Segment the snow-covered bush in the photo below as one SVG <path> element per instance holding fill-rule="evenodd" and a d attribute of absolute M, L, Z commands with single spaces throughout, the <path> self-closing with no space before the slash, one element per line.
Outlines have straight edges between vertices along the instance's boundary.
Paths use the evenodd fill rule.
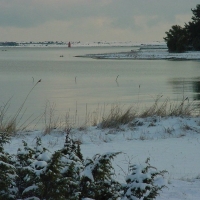
<path fill-rule="evenodd" d="M 121 184 L 114 179 L 114 170 L 112 165 L 112 161 L 120 152 L 100 154 L 96 154 L 93 158 L 88 158 L 84 160 L 79 145 L 69 137 L 69 130 L 66 136 L 65 144 L 63 148 L 52 153 L 49 150 L 42 146 L 41 139 L 37 137 L 35 147 L 29 147 L 27 143 L 23 141 L 23 146 L 18 151 L 16 156 L 4 152 L 3 144 L 9 141 L 9 136 L 0 133 L 0 200 L 10 200 L 14 199 L 33 200 L 67 200 L 81 200 L 85 198 L 89 198 L 97 200 L 115 200 L 119 199 L 128 200 L 135 200 L 139 199 L 148 200 L 153 199 L 158 195 L 160 190 L 164 187 L 162 184 L 158 184 L 163 177 L 165 171 L 158 171 L 149 164 L 149 159 L 142 165 L 134 165 L 130 166 L 130 170 L 131 174 L 126 177 L 126 184 Z"/>
<path fill-rule="evenodd" d="M 69 134 L 67 134 L 64 146 L 60 151 L 61 155 L 61 160 L 63 167 L 61 172 L 62 176 L 66 178 L 67 179 L 67 183 L 65 186 L 67 190 L 65 193 L 65 195 L 66 199 L 71 200 L 76 200 L 81 198 L 80 179 L 80 174 L 84 167 L 83 164 L 83 157 L 81 153 L 79 144 L 75 143 L 69 136 Z"/>
<path fill-rule="evenodd" d="M 163 176 L 166 171 L 157 171 L 157 169 L 149 164 L 149 157 L 144 164 L 135 165 L 131 165 L 130 168 L 131 174 L 126 176 L 126 184 L 124 187 L 124 196 L 123 200 L 139 200 L 141 199 L 146 200 L 150 200 L 155 199 L 159 192 L 164 186 L 163 181 Z"/>
<path fill-rule="evenodd" d="M 119 196 L 120 198 L 121 184 L 119 183 L 113 179 L 113 174 L 114 175 L 111 161 L 115 156 L 119 154 L 119 152 L 117 153 L 106 153 L 102 155 L 97 154 L 91 159 L 87 158 L 85 161 L 84 165 L 85 167 L 81 175 L 82 175 L 81 185 L 82 193 L 82 197 L 87 197 L 92 198 L 96 200 L 116 200 Z"/>
<path fill-rule="evenodd" d="M 17 175 L 16 184 L 18 189 L 18 193 L 17 196 L 19 199 L 26 198 L 34 196 L 34 191 L 36 188 L 35 184 L 36 180 L 36 176 L 32 167 L 31 166 L 35 161 L 35 152 L 34 148 L 29 147 L 27 143 L 24 140 L 23 143 L 23 147 L 18 149 L 17 156 L 16 154 L 16 159 L 14 164 L 16 168 Z"/>
<path fill-rule="evenodd" d="M 9 142 L 9 138 L 7 134 L 8 133 L 1 132 L 0 135 L 0 200 L 7 200 L 16 199 L 16 194 L 17 190 L 15 182 L 16 176 L 15 168 L 12 164 L 12 158 L 9 154 L 5 152 L 3 146 L 4 144 Z"/>
<path fill-rule="evenodd" d="M 57 151 L 53 153 L 51 159 L 43 169 L 39 176 L 39 182 L 37 183 L 36 184 L 38 188 L 37 190 L 39 198 L 41 199 L 58 200 L 65 200 L 65 194 L 67 191 L 67 178 L 63 177 L 61 173 L 62 168 L 63 168 L 61 160 L 61 153 L 58 151 Z"/>
<path fill-rule="evenodd" d="M 42 146 L 40 138 L 37 138 L 36 145 L 34 148 L 29 148 L 24 141 L 24 149 L 18 151 L 17 159 L 16 164 L 17 167 L 22 166 L 18 171 L 21 177 L 18 183 L 19 189 L 20 187 L 19 197 L 29 199 L 31 198 L 59 200 L 65 199 L 74 200 L 79 199 L 80 193 L 80 172 L 83 168 L 82 161 L 82 156 L 79 145 L 75 144 L 67 135 L 64 147 L 62 149 L 55 152 L 51 155 L 48 149 L 47 149 Z M 26 176 L 24 176 L 24 172 L 26 172 Z"/>

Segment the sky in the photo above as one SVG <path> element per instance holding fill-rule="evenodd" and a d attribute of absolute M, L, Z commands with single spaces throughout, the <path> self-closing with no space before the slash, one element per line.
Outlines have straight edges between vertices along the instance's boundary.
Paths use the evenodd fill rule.
<path fill-rule="evenodd" d="M 28 41 L 76 41 L 87 42 L 110 41 L 118 41 L 123 42 L 125 41 L 140 42 L 163 41 L 163 37 L 165 36 L 165 32 L 169 30 L 171 26 L 177 24 L 182 26 L 191 20 L 192 15 L 191 8 L 195 8 L 198 3 L 199 5 L 199 0 L 0 0 L 0 41 Z"/>

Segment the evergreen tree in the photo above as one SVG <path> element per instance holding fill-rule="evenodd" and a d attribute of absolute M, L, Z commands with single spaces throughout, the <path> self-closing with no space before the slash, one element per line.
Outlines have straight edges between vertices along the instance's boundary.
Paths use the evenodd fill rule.
<path fill-rule="evenodd" d="M 31 167 L 31 165 L 34 161 L 34 157 L 35 153 L 34 149 L 30 148 L 26 142 L 24 140 L 23 143 L 23 148 L 19 148 L 17 154 L 15 163 L 16 171 L 18 176 L 16 180 L 16 182 L 18 189 L 18 196 L 16 197 L 21 198 L 32 197 L 32 196 L 34 192 L 31 191 L 35 189 L 34 183 L 35 185 L 35 175 L 33 170 Z"/>
<path fill-rule="evenodd" d="M 176 25 L 175 25 L 167 32 L 165 32 L 167 36 L 164 39 L 167 43 L 168 48 L 170 52 L 182 52 L 186 50 L 188 45 L 188 36 L 186 30 L 180 26 Z"/>
<path fill-rule="evenodd" d="M 80 174 L 83 169 L 83 157 L 81 153 L 80 146 L 80 145 L 75 143 L 69 136 L 69 134 L 67 134 L 64 146 L 60 151 L 62 155 L 61 159 L 62 161 L 63 167 L 64 165 L 62 172 L 63 177 L 67 178 L 67 186 L 66 184 L 67 190 L 65 194 L 66 198 L 70 200 L 76 200 L 80 198 L 81 191 L 80 190 Z"/>
<path fill-rule="evenodd" d="M 170 52 L 183 52 L 187 50 L 200 50 L 200 4 L 197 4 L 196 8 L 195 9 L 191 9 L 193 13 L 194 16 L 192 16 L 192 21 L 184 25 L 186 26 L 182 28 L 181 26 L 177 25 L 172 26 L 170 30 L 166 32 L 166 37 L 164 37 L 165 42 L 166 41 L 168 48 Z"/>
<path fill-rule="evenodd" d="M 48 150 L 42 146 L 40 138 L 37 138 L 36 144 L 37 145 L 33 148 L 28 147 L 27 143 L 23 142 L 24 146 L 23 149 L 19 149 L 18 151 L 16 163 L 15 163 L 19 177 L 17 180 L 17 184 L 19 189 L 18 198 L 29 199 L 64 200 L 64 199 L 75 200 L 79 199 L 80 193 L 80 173 L 83 168 L 82 160 L 82 155 L 80 151 L 80 146 L 68 137 L 70 135 L 67 135 L 65 144 L 63 148 L 55 152 L 51 156 Z"/>
<path fill-rule="evenodd" d="M 188 23 L 189 24 L 185 24 L 185 28 L 188 34 L 189 40 L 189 44 L 192 48 L 194 50 L 200 50 L 200 5 L 199 3 L 196 7 L 196 9 L 191 9 L 193 13 L 194 16 L 192 18 L 193 21 Z"/>
<path fill-rule="evenodd" d="M 200 21 L 200 4 L 197 4 L 195 9 L 191 9 L 192 12 L 194 16 L 192 18 L 193 21 L 196 22 Z"/>
<path fill-rule="evenodd" d="M 64 146 L 61 150 L 61 151 L 64 155 L 68 155 L 72 153 L 73 153 L 73 155 L 77 156 L 76 160 L 84 161 L 83 160 L 83 156 L 81 152 L 80 146 L 77 142 L 76 144 L 74 140 L 70 138 L 69 134 L 70 134 L 71 129 L 67 129 L 67 132 L 65 140 Z"/>
<path fill-rule="evenodd" d="M 159 191 L 165 186 L 163 185 L 157 185 L 156 182 L 159 179 L 163 179 L 163 176 L 166 171 L 157 171 L 157 169 L 149 164 L 149 159 L 147 159 L 145 163 L 142 165 L 143 164 L 138 165 L 134 165 L 130 166 L 130 170 L 132 173 L 126 177 L 126 184 L 124 187 L 124 196 L 123 200 L 139 200 L 141 199 L 146 200 L 150 200 L 155 199 L 157 195 L 158 197 Z"/>
<path fill-rule="evenodd" d="M 37 184 L 38 188 L 37 192 L 40 199 L 53 200 L 65 200 L 65 194 L 66 190 L 67 180 L 65 177 L 63 177 L 61 173 L 63 166 L 60 159 L 61 157 L 62 156 L 60 151 L 57 151 L 53 153 L 51 158 L 40 174 L 40 178 L 38 183 Z"/>
<path fill-rule="evenodd" d="M 82 197 L 87 197 L 92 198 L 96 200 L 106 200 L 104 199 L 111 200 L 116 200 L 119 196 L 120 198 L 121 185 L 116 181 L 113 178 L 114 172 L 113 174 L 113 169 L 111 161 L 115 156 L 119 154 L 119 152 L 117 153 L 108 153 L 101 155 L 97 154 L 92 158 L 94 159 L 86 159 L 84 164 L 85 168 L 83 172 L 82 173 L 81 188 L 82 192 Z"/>
<path fill-rule="evenodd" d="M 77 145 L 74 141 L 70 139 L 69 134 L 67 134 L 65 143 L 63 148 L 53 153 L 52 157 L 47 161 L 47 165 L 39 172 L 39 182 L 37 183 L 38 189 L 37 191 L 38 195 L 41 199 L 58 200 L 66 199 L 71 200 L 78 200 L 80 196 L 80 186 L 79 188 L 80 180 L 80 173 L 83 168 L 82 159 L 81 161 L 82 156 L 79 145 Z M 38 156 L 37 155 L 37 159 L 44 157 L 44 152 Z M 37 174 L 40 169 L 37 169 Z M 36 149 L 41 149 L 40 147 Z"/>
<path fill-rule="evenodd" d="M 41 142 L 41 138 L 37 137 L 39 138 L 36 138 L 36 144 L 34 148 L 32 150 L 32 159 L 30 163 L 27 164 L 29 165 L 28 168 L 30 169 L 32 177 L 32 185 L 30 185 L 26 188 L 24 189 L 23 193 L 23 197 L 26 197 L 33 198 L 34 195 L 34 198 L 40 197 L 41 195 L 39 188 L 39 186 L 41 182 L 41 178 L 40 176 L 44 171 L 46 167 L 48 162 L 51 158 L 51 154 L 50 154 L 49 150 L 42 146 Z"/>
<path fill-rule="evenodd" d="M 7 153 L 4 150 L 3 144 L 4 146 L 4 144 L 9 142 L 9 136 L 6 134 L 8 133 L 1 132 L 0 135 L 0 175 L 1 173 L 0 180 L 0 200 L 9 200 L 16 199 L 16 196 L 17 190 L 15 182 L 16 176 L 15 168 L 12 164 L 12 156 L 11 156 Z"/>

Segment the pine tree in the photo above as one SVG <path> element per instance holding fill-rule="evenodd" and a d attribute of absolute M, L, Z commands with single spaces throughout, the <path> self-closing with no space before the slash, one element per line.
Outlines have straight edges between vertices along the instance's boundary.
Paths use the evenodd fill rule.
<path fill-rule="evenodd" d="M 56 200 L 68 199 L 69 200 L 78 200 L 80 197 L 80 186 L 79 188 L 80 180 L 80 173 L 83 168 L 82 159 L 81 161 L 82 155 L 80 151 L 80 147 L 71 139 L 67 133 L 65 143 L 63 148 L 53 153 L 50 159 L 46 160 L 47 164 L 42 170 L 39 174 L 39 182 L 37 183 L 38 189 L 37 191 L 38 195 L 41 199 Z M 41 156 L 44 152 L 38 156 L 37 155 L 37 160 L 46 156 Z M 43 149 L 37 147 L 37 149 Z"/>
<path fill-rule="evenodd" d="M 167 36 L 163 38 L 166 42 L 170 53 L 171 52 L 183 52 L 187 50 L 194 50 L 199 51 L 200 49 L 200 4 L 197 4 L 195 9 L 191 9 L 192 12 L 194 16 L 192 16 L 192 21 L 184 24 L 186 25 L 182 28 L 181 26 L 177 25 L 173 25 L 171 28 L 168 32 L 165 32 Z"/>
<path fill-rule="evenodd" d="M 81 191 L 80 190 L 80 174 L 83 169 L 83 157 L 81 153 L 80 146 L 80 145 L 75 143 L 69 136 L 69 134 L 70 130 L 69 129 L 66 135 L 66 138 L 64 146 L 60 151 L 62 155 L 62 163 L 64 167 L 62 171 L 62 173 L 63 177 L 67 178 L 67 190 L 65 194 L 67 199 L 72 200 L 76 200 L 80 198 Z"/>
<path fill-rule="evenodd" d="M 195 9 L 191 9 L 192 12 L 194 16 L 192 16 L 192 20 L 195 22 L 196 22 L 200 21 L 200 4 L 197 4 Z"/>
<path fill-rule="evenodd" d="M 34 149 L 29 147 L 27 143 L 24 140 L 23 142 L 23 148 L 19 148 L 17 154 L 15 164 L 16 169 L 18 177 L 17 176 L 16 182 L 18 189 L 18 198 L 25 198 L 34 196 L 34 191 L 36 187 L 35 184 L 35 175 L 33 170 L 31 166 L 35 159 L 34 158 L 35 153 Z"/>
<path fill-rule="evenodd" d="M 16 196 L 17 190 L 15 182 L 16 176 L 15 168 L 12 164 L 12 156 L 11 156 L 7 153 L 4 150 L 3 144 L 4 146 L 4 144 L 9 142 L 9 136 L 6 134 L 8 133 L 1 132 L 0 135 L 0 175 L 1 173 L 0 180 L 0 200 L 9 200 L 16 199 Z"/>
<path fill-rule="evenodd" d="M 85 168 L 82 174 L 81 186 L 82 190 L 82 197 L 87 197 L 92 198 L 96 200 L 106 200 L 104 199 L 111 200 L 115 200 L 120 196 L 121 186 L 118 182 L 113 179 L 113 175 L 114 175 L 111 161 L 115 156 L 119 154 L 119 152 L 115 153 L 106 153 L 102 155 L 97 154 L 92 158 L 94 159 L 86 159 L 84 164 Z"/>
<path fill-rule="evenodd" d="M 60 159 L 62 155 L 60 152 L 61 151 L 57 151 L 53 153 L 51 158 L 44 169 L 42 171 L 40 174 L 40 182 L 37 183 L 38 188 L 37 192 L 39 196 L 40 199 L 57 200 L 64 200 L 66 199 L 65 196 L 67 181 L 67 179 L 62 176 L 61 172 L 63 167 L 62 163 Z"/>
<path fill-rule="evenodd" d="M 20 178 L 18 178 L 17 183 L 19 188 L 19 192 L 18 197 L 25 199 L 39 199 L 58 200 L 67 199 L 72 200 L 76 200 L 80 199 L 80 173 L 83 168 L 82 160 L 82 155 L 80 151 L 80 147 L 74 141 L 69 138 L 69 135 L 67 135 L 65 144 L 63 148 L 55 152 L 51 155 L 48 150 L 42 146 L 40 138 L 37 138 L 36 144 L 37 145 L 33 148 L 28 147 L 27 143 L 23 142 L 24 144 L 24 148 L 18 150 L 16 165 Z"/>
<path fill-rule="evenodd" d="M 164 33 L 168 36 L 164 37 L 165 42 L 166 41 L 168 48 L 170 52 L 183 52 L 187 49 L 188 43 L 188 34 L 186 30 L 180 26 L 178 25 L 173 25 L 169 31 Z"/>
<path fill-rule="evenodd" d="M 136 165 L 132 165 L 130 166 L 130 170 L 132 173 L 126 177 L 126 184 L 124 187 L 124 195 L 123 200 L 139 200 L 141 199 L 146 200 L 150 200 L 155 199 L 157 195 L 158 197 L 159 191 L 165 186 L 163 185 L 160 186 L 156 184 L 156 180 L 159 179 L 163 179 L 163 176 L 166 171 L 157 171 L 157 169 L 149 164 L 149 157 L 144 164 Z"/>
<path fill-rule="evenodd" d="M 33 198 L 34 195 L 34 198 L 40 197 L 41 195 L 39 187 L 41 182 L 41 178 L 40 176 L 44 171 L 46 168 L 48 161 L 50 161 L 51 157 L 49 150 L 42 146 L 41 139 L 40 137 L 36 138 L 36 144 L 35 146 L 32 150 L 32 158 L 29 163 L 26 163 L 29 165 L 28 168 L 31 172 L 31 178 L 32 185 L 30 185 L 26 188 L 24 189 L 23 193 L 23 197 L 26 197 Z"/>

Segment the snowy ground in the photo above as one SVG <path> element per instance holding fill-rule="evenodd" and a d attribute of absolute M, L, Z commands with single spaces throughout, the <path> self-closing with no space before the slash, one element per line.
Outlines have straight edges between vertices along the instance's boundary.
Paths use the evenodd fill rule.
<path fill-rule="evenodd" d="M 170 60 L 200 60 L 200 51 L 190 51 L 182 53 L 169 53 L 167 49 L 162 49 L 162 46 L 159 50 L 159 48 L 154 48 L 150 49 L 150 48 L 135 50 L 133 50 L 129 52 L 111 53 L 101 54 L 89 54 L 81 56 L 79 57 L 87 57 L 97 59 L 123 59 L 142 60 L 163 60 L 161 59 Z"/>
<path fill-rule="evenodd" d="M 137 119 L 128 125 L 124 125 L 116 129 L 105 129 L 103 130 L 98 127 L 90 127 L 82 129 L 73 129 L 71 132 L 71 137 L 81 143 L 81 149 L 84 157 L 91 157 L 97 153 L 116 152 L 122 151 L 113 162 L 116 172 L 116 177 L 120 182 L 124 182 L 124 177 L 127 172 L 129 164 L 136 164 L 143 163 L 149 156 L 150 160 L 150 164 L 160 170 L 167 170 L 168 172 L 165 177 L 166 184 L 167 188 L 163 189 L 163 191 L 157 199 L 160 200 L 200 200 L 200 158 L 199 154 L 200 150 L 200 118 L 188 117 L 189 118 L 173 117 L 164 118 L 156 117 L 149 117 L 151 118 Z M 62 147 L 65 140 L 65 134 L 61 131 L 56 131 L 47 135 L 43 135 L 41 131 L 34 131 L 32 132 L 20 133 L 16 136 L 12 138 L 10 144 L 6 144 L 5 149 L 10 153 L 16 153 L 18 148 L 22 145 L 22 140 L 25 140 L 29 145 L 34 145 L 37 136 L 41 136 L 43 144 L 52 152 Z"/>

